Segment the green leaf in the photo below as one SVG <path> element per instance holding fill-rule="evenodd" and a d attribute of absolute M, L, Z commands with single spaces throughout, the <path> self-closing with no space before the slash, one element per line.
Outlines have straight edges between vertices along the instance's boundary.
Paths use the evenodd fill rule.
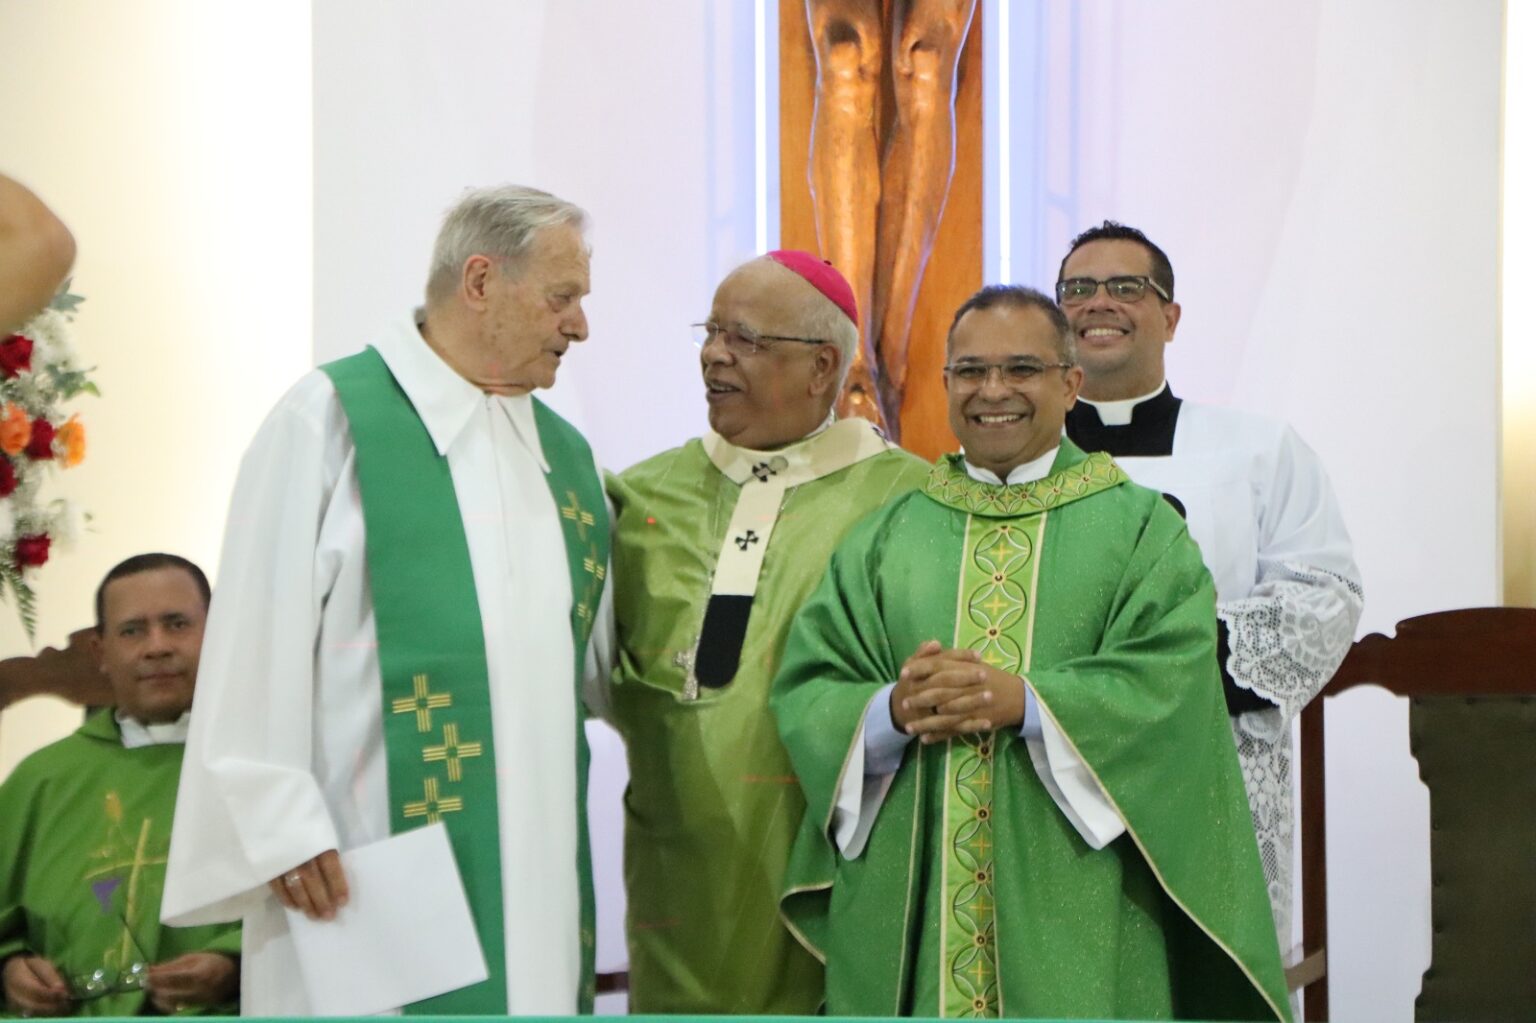
<path fill-rule="evenodd" d="M 73 278 L 68 278 L 63 283 L 51 302 L 50 307 L 67 315 L 72 315 L 85 300 L 82 296 L 70 292 L 70 286 Z"/>

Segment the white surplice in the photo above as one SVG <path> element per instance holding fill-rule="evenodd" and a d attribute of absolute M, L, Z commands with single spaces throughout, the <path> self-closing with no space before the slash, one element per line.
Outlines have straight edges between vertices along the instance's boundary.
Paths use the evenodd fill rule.
<path fill-rule="evenodd" d="M 327 849 L 363 846 L 390 835 L 380 673 L 364 543 L 364 523 L 348 423 L 329 377 L 315 370 L 292 387 L 263 424 L 241 464 L 204 641 L 188 746 L 181 778 L 162 912 L 170 925 L 244 919 L 241 1012 L 250 1015 L 305 1015 L 308 1010 L 282 908 L 266 882 Z M 566 549 L 529 398 L 488 396 L 460 377 L 425 344 L 414 319 L 404 318 L 375 343 L 448 463 L 468 545 L 485 638 L 497 774 L 508 1000 L 511 1014 L 572 1014 L 577 1009 L 581 956 L 577 859 L 576 697 L 573 691 L 572 597 Z M 606 591 L 587 662 L 605 663 L 613 628 Z"/>
<path fill-rule="evenodd" d="M 1237 685 L 1260 695 L 1273 706 L 1234 716 L 1232 725 L 1276 923 L 1283 949 L 1291 946 L 1293 808 L 1290 727 L 1303 708 L 1325 686 L 1349 650 L 1363 609 L 1363 591 L 1349 536 L 1322 462 L 1288 424 L 1245 411 L 1184 401 L 1179 405 L 1170 455 L 1114 456 L 1133 481 L 1176 497 L 1216 584 L 1218 617 L 1227 625 L 1230 653 L 1225 669 Z M 1151 394 L 1119 402 L 1088 402 L 1107 426 L 1131 425 L 1135 407 L 1164 393 L 1161 387 Z"/>

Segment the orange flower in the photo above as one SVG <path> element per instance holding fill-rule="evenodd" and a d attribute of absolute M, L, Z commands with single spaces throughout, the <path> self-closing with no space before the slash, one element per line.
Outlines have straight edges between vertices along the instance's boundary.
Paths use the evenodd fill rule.
<path fill-rule="evenodd" d="M 63 453 L 61 460 L 64 468 L 71 468 L 81 463 L 85 457 L 86 445 L 85 429 L 76 416 L 71 416 L 56 432 L 55 441 Z"/>
<path fill-rule="evenodd" d="M 17 455 L 26 449 L 31 439 L 32 429 L 30 416 L 20 406 L 13 402 L 7 404 L 0 418 L 0 450 L 9 455 Z"/>

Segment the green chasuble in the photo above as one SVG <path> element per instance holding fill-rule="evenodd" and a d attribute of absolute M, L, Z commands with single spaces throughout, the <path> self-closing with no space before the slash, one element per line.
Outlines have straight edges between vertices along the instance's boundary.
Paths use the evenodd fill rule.
<path fill-rule="evenodd" d="M 52 961 L 81 1000 L 72 1010 L 78 1015 L 129 1016 L 153 1011 L 140 985 L 146 967 L 192 952 L 241 953 L 239 924 L 173 928 L 159 924 L 165 866 L 184 748 L 179 742 L 125 749 L 110 708 L 93 714 L 77 732 L 40 750 L 21 762 L 0 788 L 0 961 L 19 953 L 37 954 Z M 207 1013 L 237 1013 L 234 1003 L 201 1009 Z"/>
<path fill-rule="evenodd" d="M 614 558 L 618 662 L 612 694 L 614 716 L 627 745 L 630 779 L 624 809 L 631 1012 L 644 1013 L 812 1014 L 822 999 L 822 967 L 785 931 L 777 910 L 780 883 L 805 803 L 766 707 L 790 619 L 820 579 L 834 546 L 855 522 L 891 498 L 922 484 L 928 465 L 868 433 L 877 441 L 870 456 L 785 490 L 762 559 L 733 677 L 724 685 L 701 684 L 692 671 L 712 590 L 721 592 L 716 565 L 732 554 L 739 498 L 774 469 L 774 458 L 796 451 L 750 453 L 711 437 L 712 450 L 696 439 L 610 478 L 609 492 L 617 511 Z M 716 462 L 745 455 L 758 474 L 738 484 Z M 857 434 L 868 427 L 846 421 L 800 445 L 816 445 L 833 432 Z M 760 522 L 740 537 L 749 550 L 764 531 Z"/>
<path fill-rule="evenodd" d="M 970 480 L 956 455 L 939 461 L 923 490 L 891 503 L 852 532 L 834 554 L 827 575 L 795 620 L 773 692 L 773 710 L 809 804 L 784 887 L 784 912 L 797 936 L 827 964 L 826 1010 L 833 1015 L 880 1015 L 1234 1019 L 1286 1019 L 1289 1012 L 1279 955 L 1217 669 L 1213 584 L 1181 519 L 1157 493 L 1129 483 L 1107 455 L 1088 456 L 1064 440 L 1050 475 L 1032 483 L 999 487 Z M 1024 676 L 1042 712 L 1082 760 L 1127 829 L 1100 851 L 1090 848 L 1046 790 L 1015 728 L 926 746 L 910 743 L 860 854 L 843 858 L 832 838 L 834 804 L 869 702 L 923 640 L 976 649 L 993 665 Z"/>

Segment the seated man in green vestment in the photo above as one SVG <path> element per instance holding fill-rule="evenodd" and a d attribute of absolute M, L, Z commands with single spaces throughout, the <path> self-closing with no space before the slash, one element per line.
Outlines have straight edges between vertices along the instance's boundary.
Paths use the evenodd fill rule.
<path fill-rule="evenodd" d="M 1068 323 L 1050 299 L 1028 288 L 985 288 L 961 306 L 951 326 L 945 375 L 951 426 L 965 449 L 938 461 L 922 489 L 891 502 L 852 531 L 832 556 L 827 574 L 794 621 L 771 697 L 779 728 L 808 803 L 784 887 L 784 913 L 797 938 L 826 964 L 826 1011 L 833 1015 L 1020 1016 L 1117 1018 L 1288 1019 L 1278 950 L 1217 670 L 1212 581 L 1178 514 L 1156 492 L 1133 485 L 1106 454 L 1087 456 L 1061 434 L 1081 380 Z"/>
<path fill-rule="evenodd" d="M 786 932 L 777 912 L 779 887 L 804 804 L 766 704 L 790 618 L 815 586 L 838 539 L 863 515 L 922 482 L 928 466 L 887 442 L 865 419 L 834 420 L 831 410 L 858 341 L 857 310 L 851 289 L 837 269 L 807 253 L 781 250 L 745 263 L 719 284 L 707 322 L 696 326 L 710 429 L 704 436 L 648 459 L 609 481 L 616 517 L 614 556 L 617 663 L 611 697 L 613 715 L 628 750 L 625 845 L 632 1013 L 813 1013 L 822 999 L 821 965 Z"/>
<path fill-rule="evenodd" d="M 36 1016 L 168 1014 L 185 1011 L 228 1014 L 238 1010 L 240 926 L 164 927 L 159 921 L 167 848 L 209 597 L 208 580 L 195 564 L 170 554 L 146 554 L 127 559 L 109 572 L 96 594 L 100 668 L 111 684 L 116 706 L 94 712 L 78 731 L 23 760 L 0 788 L 0 957 L 6 1011 Z"/>

